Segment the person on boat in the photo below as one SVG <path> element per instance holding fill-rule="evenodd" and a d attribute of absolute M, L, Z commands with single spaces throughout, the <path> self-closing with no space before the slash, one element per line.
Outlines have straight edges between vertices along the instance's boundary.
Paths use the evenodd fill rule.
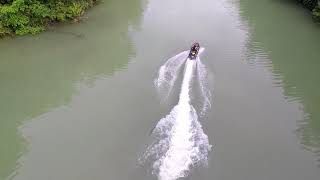
<path fill-rule="evenodd" d="M 196 58 L 199 51 L 200 47 L 199 43 L 194 43 L 191 48 L 190 50 L 189 57 L 191 59 L 195 59 Z"/>

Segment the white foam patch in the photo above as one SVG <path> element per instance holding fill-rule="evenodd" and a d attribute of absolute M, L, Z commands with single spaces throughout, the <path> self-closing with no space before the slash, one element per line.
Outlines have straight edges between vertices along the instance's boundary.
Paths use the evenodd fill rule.
<path fill-rule="evenodd" d="M 169 96 L 169 95 L 177 78 L 179 72 L 182 66 L 185 62 L 187 58 L 189 51 L 184 51 L 173 57 L 172 57 L 166 61 L 166 63 L 160 67 L 158 74 L 158 78 L 156 79 L 155 80 L 155 85 L 156 87 L 160 92 L 165 94 L 164 100 L 165 99 Z"/>

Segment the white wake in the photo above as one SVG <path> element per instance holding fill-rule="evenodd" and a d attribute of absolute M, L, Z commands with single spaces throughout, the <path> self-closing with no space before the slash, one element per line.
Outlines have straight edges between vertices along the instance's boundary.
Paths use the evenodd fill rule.
<path fill-rule="evenodd" d="M 167 60 L 165 64 L 161 66 L 159 70 L 158 77 L 154 82 L 156 87 L 160 92 L 165 94 L 164 100 L 165 99 L 170 95 L 170 94 L 174 84 L 177 78 L 178 73 L 182 66 L 186 61 L 188 54 L 189 51 L 184 51 L 171 58 Z"/>
<path fill-rule="evenodd" d="M 155 81 L 158 88 L 162 88 L 164 85 L 170 91 L 176 79 L 179 70 L 185 61 L 184 75 L 181 87 L 178 104 L 171 110 L 170 114 L 160 120 L 153 131 L 153 135 L 156 137 L 156 141 L 151 145 L 148 148 L 143 158 L 152 161 L 153 173 L 157 176 L 159 180 L 174 180 L 187 176 L 191 168 L 201 164 L 202 163 L 206 164 L 209 151 L 212 149 L 207 136 L 203 131 L 202 127 L 198 120 L 197 112 L 191 103 L 190 94 L 191 85 L 193 80 L 197 80 L 203 97 L 203 107 L 201 112 L 204 113 L 206 108 L 210 107 L 210 92 L 207 87 L 206 78 L 207 73 L 204 66 L 198 57 L 196 60 L 187 59 L 188 51 L 185 51 L 170 59 L 159 69 L 159 78 Z M 199 78 L 194 78 L 195 74 Z"/>

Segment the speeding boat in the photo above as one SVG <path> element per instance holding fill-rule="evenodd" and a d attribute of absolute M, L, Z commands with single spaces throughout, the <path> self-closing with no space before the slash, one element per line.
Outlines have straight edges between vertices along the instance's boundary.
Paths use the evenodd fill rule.
<path fill-rule="evenodd" d="M 200 49 L 200 47 L 199 43 L 194 43 L 191 48 L 189 53 L 188 58 L 191 60 L 195 60 L 197 56 Z"/>

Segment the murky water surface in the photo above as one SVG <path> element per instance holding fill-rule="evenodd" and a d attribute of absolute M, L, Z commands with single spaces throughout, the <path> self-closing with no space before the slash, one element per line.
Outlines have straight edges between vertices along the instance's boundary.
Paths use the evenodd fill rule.
<path fill-rule="evenodd" d="M 29 180 L 89 180 L 127 180 L 174 179 L 183 176 L 160 176 L 170 174 L 169 165 L 177 165 L 179 157 L 171 155 L 186 147 L 186 154 L 190 144 L 180 144 L 187 136 L 193 121 L 177 125 L 176 134 L 169 144 L 171 151 L 165 154 L 160 162 L 168 165 L 157 171 L 151 166 L 140 161 L 154 139 L 152 132 L 162 118 L 166 117 L 179 102 L 181 93 L 188 92 L 191 101 L 180 103 L 191 112 L 189 104 L 194 105 L 202 132 L 208 139 L 210 150 L 206 157 L 206 163 L 188 168 L 186 179 L 207 180 L 318 180 L 320 176 L 320 85 L 319 80 L 320 58 L 320 27 L 311 21 L 309 13 L 291 1 L 249 0 L 116 0 L 105 0 L 85 14 L 84 21 L 79 24 L 61 25 L 37 36 L 0 39 L 0 179 Z M 170 58 L 188 49 L 195 40 L 206 48 L 200 57 L 208 73 L 205 82 L 212 96 L 210 100 L 211 106 L 204 115 L 200 114 L 202 100 L 191 95 L 196 93 L 198 71 L 179 71 L 170 95 L 165 98 L 159 93 L 154 81 L 158 75 L 159 68 Z M 183 82 L 187 72 L 193 85 L 183 88 Z M 180 155 L 181 159 L 191 157 L 188 162 L 196 162 L 193 156 Z M 181 173 L 186 166 L 178 163 Z M 189 116 L 181 112 L 179 117 Z"/>

